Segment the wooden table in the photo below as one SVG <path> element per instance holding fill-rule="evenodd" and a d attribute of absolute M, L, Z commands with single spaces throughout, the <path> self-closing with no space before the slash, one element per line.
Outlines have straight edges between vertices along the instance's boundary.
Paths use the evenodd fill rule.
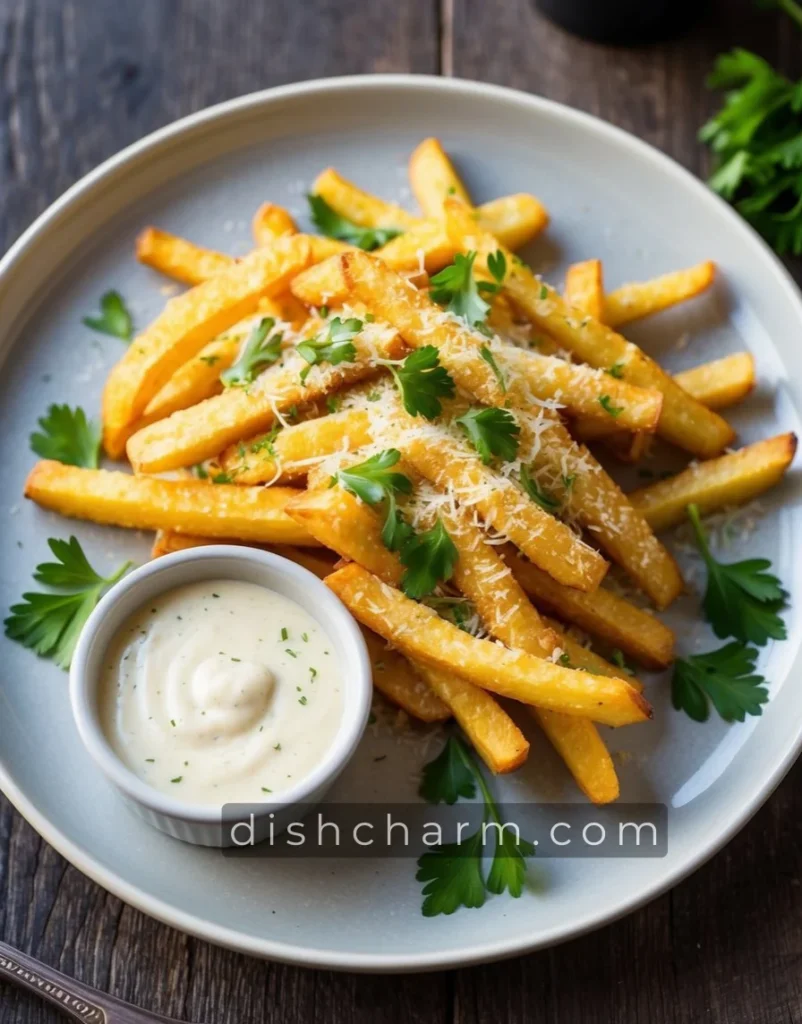
<path fill-rule="evenodd" d="M 370 72 L 438 73 L 514 86 L 590 111 L 644 138 L 702 175 L 707 165 L 695 135 L 712 104 L 702 83 L 716 53 L 737 44 L 754 49 L 789 72 L 799 74 L 800 34 L 781 14 L 756 11 L 749 2 L 717 0 L 708 16 L 684 39 L 634 51 L 593 46 L 566 36 L 534 12 L 532 0 L 439 0 L 295 0 L 0 0 L 0 247 L 2 251 L 66 187 L 120 148 L 182 115 L 252 90 L 313 77 Z M 757 1024 L 802 1021 L 802 894 L 799 851 L 802 846 L 802 767 L 799 763 L 765 807 L 723 852 L 672 892 L 610 927 L 552 950 L 491 966 L 422 976 L 385 978 L 309 971 L 261 962 L 214 948 L 162 926 L 110 896 L 62 860 L 0 796 L 0 937 L 71 974 L 155 1011 L 198 1022 L 426 1022 L 651 1022 L 723 1022 Z M 60 1019 L 43 1004 L 0 985 L 0 1024 L 29 1024 Z"/>

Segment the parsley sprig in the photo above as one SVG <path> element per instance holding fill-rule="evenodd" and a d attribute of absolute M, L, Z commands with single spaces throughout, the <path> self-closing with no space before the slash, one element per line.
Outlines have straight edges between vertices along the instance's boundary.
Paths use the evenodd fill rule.
<path fill-rule="evenodd" d="M 57 561 L 39 564 L 34 574 L 34 581 L 56 589 L 56 593 L 30 592 L 22 594 L 22 602 L 11 607 L 9 616 L 4 623 L 6 636 L 34 650 L 38 655 L 52 658 L 61 668 L 68 669 L 81 630 L 104 591 L 122 577 L 132 564 L 128 561 L 109 576 L 103 577 L 90 565 L 77 539 L 72 535 L 68 541 L 52 538 L 47 542 Z"/>
<path fill-rule="evenodd" d="M 220 374 L 221 382 L 227 387 L 242 387 L 252 383 L 260 372 L 277 361 L 281 356 L 282 332 L 269 333 L 274 329 L 276 321 L 271 317 L 264 317 L 253 329 L 241 350 L 235 363 Z"/>
<path fill-rule="evenodd" d="M 402 232 L 391 228 L 366 228 L 358 225 L 337 213 L 322 196 L 310 194 L 306 196 L 309 204 L 311 220 L 324 235 L 347 243 L 367 251 L 371 251 L 384 245 Z"/>
<path fill-rule="evenodd" d="M 114 290 L 109 290 L 100 299 L 100 315 L 85 316 L 82 321 L 84 325 L 94 330 L 120 339 L 127 342 L 133 338 L 133 319 L 120 294 Z"/>
<path fill-rule="evenodd" d="M 763 558 L 749 559 L 734 563 L 721 563 L 712 555 L 697 505 L 689 505 L 687 510 L 693 529 L 697 545 L 707 568 L 707 584 L 703 602 L 704 612 L 718 638 L 733 637 L 741 642 L 763 646 L 771 639 L 782 640 L 786 638 L 786 628 L 778 613 L 788 598 L 778 578 L 766 571 L 771 567 L 771 561 Z"/>
<path fill-rule="evenodd" d="M 30 446 L 33 452 L 43 458 L 56 460 L 64 464 L 97 469 L 101 442 L 101 431 L 99 425 L 87 418 L 83 409 L 79 407 L 73 409 L 66 405 L 52 404 L 45 415 L 37 421 L 41 431 L 30 434 Z"/>
<path fill-rule="evenodd" d="M 461 907 L 476 908 L 484 904 L 487 893 L 500 894 L 507 890 L 515 899 L 522 895 L 526 872 L 526 858 L 535 854 L 534 844 L 518 837 L 514 829 L 503 828 L 498 806 L 490 791 L 480 767 L 467 747 L 456 736 L 450 736 L 441 754 L 424 767 L 420 795 L 430 803 L 454 804 L 461 797 L 473 799 L 479 790 L 483 803 L 482 823 L 475 833 L 457 843 L 446 843 L 422 855 L 418 861 L 417 881 L 424 882 L 422 912 L 427 917 L 453 913 Z M 495 845 L 490 870 L 485 874 L 483 863 L 484 846 L 487 835 L 495 836 Z M 486 828 L 491 823 L 499 828 Z"/>
<path fill-rule="evenodd" d="M 297 352 L 309 365 L 301 372 L 301 378 L 304 382 L 312 366 L 327 363 L 334 366 L 344 362 L 353 362 L 356 358 L 356 349 L 352 341 L 360 332 L 364 326 L 363 321 L 356 318 L 350 318 L 343 320 L 339 317 L 334 317 L 317 337 L 304 340 L 297 345 Z"/>
<path fill-rule="evenodd" d="M 479 454 L 484 464 L 489 464 L 495 455 L 507 461 L 515 460 L 518 449 L 520 429 L 513 415 L 507 410 L 490 407 L 488 408 L 473 408 L 455 420 L 465 431 L 469 439 Z"/>
<path fill-rule="evenodd" d="M 694 721 L 705 722 L 709 716 L 711 704 L 725 722 L 744 721 L 746 715 L 758 716 L 762 714 L 762 705 L 769 700 L 764 677 L 755 672 L 756 649 L 734 641 L 713 652 L 676 660 L 672 680 L 672 703 L 676 710 L 684 710 Z"/>
<path fill-rule="evenodd" d="M 792 82 L 755 54 L 743 49 L 736 49 L 719 57 L 707 82 L 709 88 L 725 90 L 725 104 L 700 130 L 699 139 L 710 146 L 716 157 L 716 169 L 709 181 L 710 186 L 724 198 L 731 202 L 742 216 L 757 229 L 778 253 L 802 254 L 802 82 Z M 778 5 L 802 26 L 802 8 L 793 0 L 782 0 Z"/>
<path fill-rule="evenodd" d="M 361 463 L 336 473 L 332 481 L 372 506 L 385 502 L 385 518 L 382 530 L 382 541 L 388 549 L 397 553 L 406 570 L 401 581 L 401 588 L 408 597 L 418 600 L 431 594 L 439 584 L 451 578 L 458 556 L 458 551 L 439 518 L 431 529 L 418 533 L 406 521 L 397 507 L 396 494 L 411 494 L 413 484 L 405 474 L 392 470 L 402 457 L 397 449 L 385 449 Z"/>
<path fill-rule="evenodd" d="M 431 279 L 430 295 L 433 301 L 446 307 L 449 311 L 462 318 L 472 327 L 485 324 L 490 305 L 482 296 L 496 294 L 501 288 L 507 271 L 506 258 L 501 250 L 488 256 L 488 269 L 493 277 L 492 281 L 476 280 L 473 269 L 477 253 L 472 251 L 466 254 L 458 253 L 454 256 L 454 263 L 445 268 Z"/>
<path fill-rule="evenodd" d="M 455 393 L 455 382 L 445 368 L 441 366 L 437 348 L 432 345 L 426 345 L 412 352 L 403 361 L 377 360 L 380 364 L 389 368 L 401 395 L 404 407 L 411 416 L 421 415 L 429 420 L 433 420 L 441 414 L 442 408 L 441 398 L 452 398 Z"/>

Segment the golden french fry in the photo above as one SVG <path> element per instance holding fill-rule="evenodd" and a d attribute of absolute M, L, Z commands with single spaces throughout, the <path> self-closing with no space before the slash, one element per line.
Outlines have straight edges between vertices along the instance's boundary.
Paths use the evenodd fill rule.
<path fill-rule="evenodd" d="M 368 413 L 359 409 L 353 409 L 312 419 L 284 428 L 272 440 L 266 435 L 260 435 L 229 447 L 219 458 L 221 469 L 239 484 L 271 483 L 280 478 L 285 481 L 305 476 L 310 466 L 339 451 L 350 451 L 370 443 L 372 439 Z"/>
<path fill-rule="evenodd" d="M 467 191 L 438 139 L 434 138 L 426 138 L 416 147 L 409 160 L 409 174 L 411 189 L 425 216 L 436 219 L 442 217 L 444 199 L 450 195 L 456 195 L 469 206 L 471 201 Z"/>
<path fill-rule="evenodd" d="M 367 628 L 362 628 L 372 665 L 374 686 L 386 697 L 411 715 L 425 722 L 446 721 L 452 715 L 449 707 L 436 694 L 423 674 L 418 675 L 405 657 L 387 646 L 383 639 Z"/>
<path fill-rule="evenodd" d="M 508 773 L 520 767 L 526 759 L 530 746 L 523 733 L 508 714 L 487 691 L 449 672 L 420 663 L 416 667 L 431 689 L 450 709 L 463 731 L 488 767 L 495 773 Z"/>
<path fill-rule="evenodd" d="M 263 246 L 271 244 L 276 238 L 286 235 L 293 235 L 298 233 L 298 229 L 294 220 L 287 210 L 276 204 L 265 202 L 257 210 L 252 221 L 252 235 L 257 246 Z"/>
<path fill-rule="evenodd" d="M 674 374 L 674 381 L 696 400 L 711 409 L 722 409 L 737 403 L 747 396 L 755 385 L 754 360 L 750 353 L 738 353 Z M 572 423 L 572 433 L 580 440 L 587 442 L 603 439 L 608 447 L 623 461 L 636 462 L 646 453 L 650 442 L 648 436 L 642 433 L 633 434 L 620 431 L 614 426 L 599 420 L 580 416 Z"/>
<path fill-rule="evenodd" d="M 705 261 L 690 268 L 672 272 L 644 282 L 627 284 L 607 295 L 604 300 L 604 314 L 600 319 L 611 327 L 619 327 L 636 319 L 658 312 L 696 296 L 711 286 L 715 280 L 716 266 L 713 261 Z"/>
<path fill-rule="evenodd" d="M 589 594 L 557 584 L 546 574 L 521 557 L 511 545 L 503 549 L 504 557 L 521 585 L 538 607 L 554 614 L 564 621 L 573 623 L 589 634 L 603 640 L 613 648 L 617 648 L 647 668 L 663 669 L 673 660 L 674 634 L 660 620 L 602 587 Z"/>
<path fill-rule="evenodd" d="M 175 480 L 139 477 L 125 473 L 81 468 L 45 460 L 36 464 L 26 481 L 25 495 L 40 505 L 71 517 L 136 529 L 166 529 L 181 533 L 272 543 L 313 545 L 317 542 L 285 512 L 285 506 L 299 492 L 288 488 L 247 488 L 187 479 Z"/>
<path fill-rule="evenodd" d="M 331 207 L 344 217 L 363 227 L 396 229 L 408 233 L 425 224 L 430 225 L 437 221 L 425 221 L 390 203 L 360 189 L 330 168 L 317 177 L 312 192 L 322 196 Z M 476 210 L 476 217 L 481 229 L 494 235 L 509 248 L 517 249 L 543 230 L 548 225 L 548 212 L 534 196 L 522 193 L 497 199 L 481 205 Z M 440 239 L 453 252 L 442 233 Z M 426 266 L 429 271 L 441 268 Z M 384 250 L 378 250 L 378 254 L 384 256 Z"/>
<path fill-rule="evenodd" d="M 733 440 L 734 433 L 726 421 L 691 397 L 664 372 L 661 367 L 632 343 L 590 316 L 571 306 L 552 288 L 536 278 L 525 265 L 513 261 L 510 253 L 506 253 L 508 270 L 504 283 L 505 291 L 535 325 L 550 335 L 584 362 L 609 371 L 614 370 L 620 378 L 644 388 L 655 388 L 663 393 L 663 405 L 657 431 L 664 438 L 701 457 L 710 457 L 717 454 Z M 447 227 L 456 246 L 477 251 L 476 266 L 487 272 L 487 257 L 500 249 L 495 237 L 480 231 L 470 211 L 453 199 L 445 202 Z"/>
<path fill-rule="evenodd" d="M 248 389 L 232 388 L 193 407 L 176 412 L 166 419 L 149 426 L 130 437 L 127 448 L 129 459 L 137 472 L 153 473 L 192 465 L 216 455 L 229 445 L 267 429 L 292 407 L 313 401 L 347 384 L 357 382 L 375 373 L 375 356 L 394 360 L 404 353 L 405 347 L 397 334 L 380 324 L 366 324 L 353 341 L 356 351 L 356 361 L 334 365 L 314 365 L 305 381 L 300 380 L 301 371 L 309 366 L 298 353 L 288 354 L 283 363 L 267 369 Z"/>
<path fill-rule="evenodd" d="M 780 481 L 794 457 L 797 447 L 796 434 L 788 433 L 763 440 L 713 460 L 693 464 L 681 473 L 632 492 L 629 497 L 656 531 L 664 529 L 684 521 L 688 504 L 697 504 L 703 513 L 746 503 L 766 491 Z"/>
<path fill-rule="evenodd" d="M 632 724 L 649 718 L 652 710 L 641 695 L 621 679 L 597 676 L 563 667 L 520 651 L 507 649 L 489 641 L 476 639 L 442 619 L 435 611 L 408 598 L 353 562 L 334 572 L 325 581 L 357 618 L 410 657 L 445 671 L 454 671 L 455 665 L 459 675 L 490 691 L 522 702 L 589 718 L 610 725 Z"/>
<path fill-rule="evenodd" d="M 605 318 L 603 276 L 602 262 L 597 258 L 570 265 L 566 274 L 564 295 L 566 302 L 581 309 L 603 323 Z"/>
<path fill-rule="evenodd" d="M 236 264 L 237 260 L 225 254 L 198 246 L 183 238 L 151 226 L 144 229 L 136 239 L 135 252 L 137 260 L 180 282 L 194 286 L 213 277 Z"/>
<path fill-rule="evenodd" d="M 681 372 L 674 375 L 674 380 L 686 391 L 703 404 L 712 409 L 726 408 L 743 400 L 753 389 L 756 383 L 754 360 L 751 353 L 741 352 L 715 360 Z"/>
<path fill-rule="evenodd" d="M 639 692 L 643 692 L 643 685 L 637 677 L 626 670 L 614 664 L 573 638 L 559 622 L 543 614 L 542 620 L 558 638 L 558 645 L 566 656 L 566 663 L 572 667 L 586 670 L 596 675 L 603 675 L 614 676 L 625 680 Z"/>
<path fill-rule="evenodd" d="M 584 365 L 573 364 L 558 358 L 505 345 L 489 348 L 497 362 L 511 371 L 506 387 L 513 400 L 518 389 L 525 389 L 538 400 L 558 400 L 568 414 L 593 417 L 606 424 L 614 419 L 616 427 L 651 432 L 656 429 L 663 401 L 662 394 L 654 389 L 644 389 L 611 377 L 603 371 Z M 522 395 L 517 405 L 526 403 L 526 395 Z"/>
<path fill-rule="evenodd" d="M 485 521 L 506 536 L 536 564 L 560 583 L 588 591 L 596 588 L 607 570 L 607 564 L 599 554 L 578 538 L 568 526 L 545 511 L 527 496 L 508 478 L 482 463 L 478 458 L 465 458 L 465 445 L 448 436 L 435 431 L 415 437 L 406 433 L 402 426 L 396 444 L 416 470 L 439 487 L 453 494 L 460 505 L 474 507 Z"/>
<path fill-rule="evenodd" d="M 278 239 L 274 244 L 245 257 L 242 261 L 187 292 L 169 301 L 163 313 L 141 334 L 135 338 L 107 379 L 103 397 L 104 444 L 110 457 L 119 457 L 123 452 L 127 429 L 143 412 L 153 397 L 179 367 L 201 351 L 205 345 L 238 322 L 258 310 L 260 299 L 281 293 L 294 276 L 308 263 L 310 256 L 309 244 L 304 235 Z"/>
<path fill-rule="evenodd" d="M 316 263 L 297 275 L 291 283 L 290 288 L 293 295 L 301 301 L 310 306 L 341 305 L 348 295 L 348 289 L 342 272 L 339 253 L 335 253 Z"/>

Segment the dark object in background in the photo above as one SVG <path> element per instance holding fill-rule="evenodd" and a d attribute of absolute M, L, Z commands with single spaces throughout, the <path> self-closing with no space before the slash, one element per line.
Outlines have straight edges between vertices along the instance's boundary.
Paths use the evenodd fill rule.
<path fill-rule="evenodd" d="M 570 32 L 593 41 L 612 44 L 637 44 L 671 37 L 685 30 L 702 12 L 707 5 L 706 0 L 537 0 L 537 5 L 547 17 Z"/>

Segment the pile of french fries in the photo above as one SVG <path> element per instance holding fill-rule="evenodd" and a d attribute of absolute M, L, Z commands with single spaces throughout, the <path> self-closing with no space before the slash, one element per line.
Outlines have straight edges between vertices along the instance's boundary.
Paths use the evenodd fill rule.
<path fill-rule="evenodd" d="M 508 711 L 510 700 L 528 707 L 588 799 L 602 804 L 619 796 L 617 772 L 597 726 L 630 726 L 652 717 L 640 683 L 616 652 L 648 669 L 665 669 L 673 659 L 674 635 L 657 617 L 602 585 L 611 560 L 658 609 L 665 609 L 684 589 L 678 566 L 656 534 L 681 522 L 691 501 L 707 512 L 748 501 L 780 480 L 794 455 L 796 439 L 788 433 L 732 452 L 734 433 L 719 411 L 746 398 L 755 383 L 753 358 L 741 352 L 672 376 L 619 332 L 620 327 L 695 297 L 713 284 L 716 268 L 710 262 L 607 292 L 598 258 L 570 267 L 563 295 L 534 275 L 513 253 L 547 228 L 549 215 L 534 195 L 513 195 L 475 206 L 438 140 L 428 138 L 415 149 L 408 168 L 420 215 L 366 193 L 329 168 L 312 187 L 336 213 L 363 228 L 393 228 L 399 234 L 370 254 L 332 238 L 302 234 L 287 211 L 268 202 L 254 215 L 254 251 L 238 260 L 156 229 L 147 228 L 137 241 L 137 259 L 187 286 L 134 341 L 106 380 L 102 409 L 105 453 L 113 460 L 128 459 L 134 474 L 40 462 L 29 475 L 25 494 L 44 507 L 94 522 L 158 531 L 152 555 L 221 540 L 269 546 L 320 575 L 363 625 L 373 661 L 375 689 L 423 723 L 454 718 L 493 772 L 510 772 L 526 761 L 530 741 Z M 437 602 L 413 600 L 402 593 L 400 557 L 383 544 L 377 511 L 333 481 L 337 471 L 391 447 L 402 453 L 399 467 L 415 485 L 399 508 L 421 530 L 440 518 L 459 553 L 454 574 Z M 475 253 L 475 272 L 489 280 L 488 259 L 500 251 L 506 258 L 506 277 L 492 301 L 489 332 L 481 334 L 431 300 L 428 280 L 461 253 Z M 407 414 L 394 387 L 387 363 L 432 344 L 458 390 L 434 422 Z M 468 404 L 509 409 L 521 430 L 518 464 L 485 464 L 451 423 Z M 644 458 L 655 435 L 686 451 L 694 459 L 684 472 L 625 495 L 585 445 L 590 442 L 629 462 Z M 246 387 L 224 387 L 220 375 L 235 362 L 254 319 L 267 316 L 282 326 L 284 355 Z M 349 362 L 308 366 L 292 346 L 319 332 L 334 315 L 362 321 Z M 481 628 L 469 633 L 438 610 L 459 597 L 472 605 Z M 552 511 L 528 496 L 514 475 L 524 462 L 557 506 Z M 489 345 L 502 377 L 480 352 Z M 598 652 L 576 638 L 576 629 L 597 644 Z"/>

